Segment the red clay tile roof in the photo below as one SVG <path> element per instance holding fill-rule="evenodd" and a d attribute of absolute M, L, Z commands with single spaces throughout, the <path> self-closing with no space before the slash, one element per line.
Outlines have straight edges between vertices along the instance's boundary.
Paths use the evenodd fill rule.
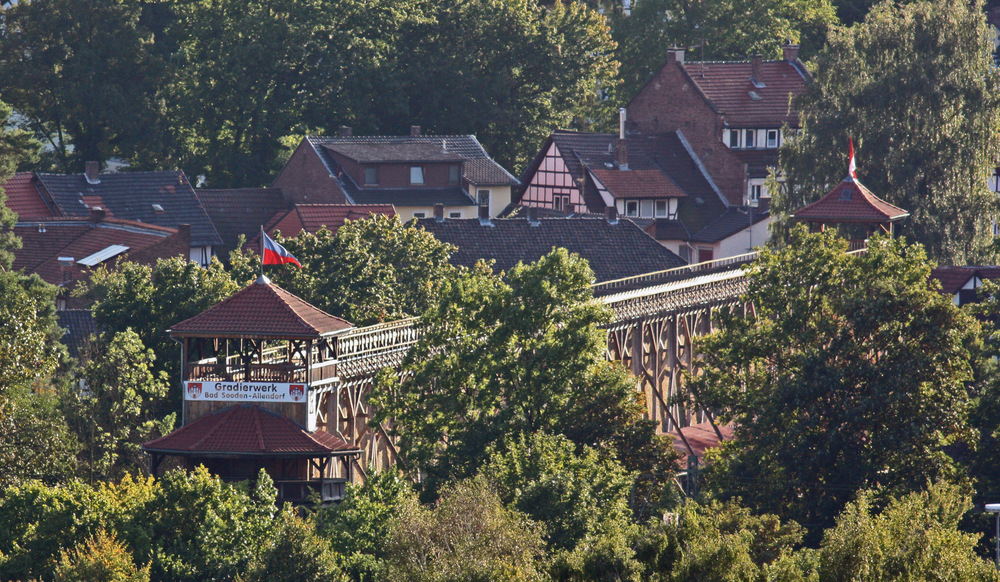
<path fill-rule="evenodd" d="M 673 445 L 676 451 L 682 455 L 681 466 L 686 467 L 688 455 L 693 452 L 701 461 L 706 450 L 717 446 L 721 443 L 717 434 L 708 421 L 676 430 L 669 433 L 673 438 Z M 718 427 L 723 436 L 723 440 L 732 440 L 734 429 L 733 425 L 723 425 Z M 685 445 L 685 440 L 691 448 L 691 452 Z M 684 439 L 679 437 L 683 433 Z"/>
<path fill-rule="evenodd" d="M 32 181 L 33 176 L 32 172 L 15 173 L 2 187 L 7 197 L 6 206 L 18 214 L 18 218 L 48 218 L 54 216 L 53 212 L 45 203 L 41 194 Z"/>
<path fill-rule="evenodd" d="M 143 448 L 148 451 L 198 454 L 239 453 L 249 455 L 275 455 L 288 454 L 297 456 L 324 455 L 336 452 L 356 451 L 338 437 L 320 430 L 310 433 L 289 419 L 255 405 L 236 405 L 202 417 L 160 438 L 143 444 Z"/>
<path fill-rule="evenodd" d="M 196 336 L 219 337 L 246 337 L 288 339 L 307 339 L 320 337 L 353 327 L 350 322 L 322 311 L 265 279 L 252 284 L 227 299 L 196 316 L 175 325 L 168 331 L 172 335 L 182 337 Z"/>
<path fill-rule="evenodd" d="M 910 215 L 907 211 L 886 202 L 877 197 L 856 180 L 845 179 L 819 200 L 795 212 L 791 217 L 801 220 L 837 222 L 887 222 L 901 219 Z"/>
<path fill-rule="evenodd" d="M 394 207 L 389 204 L 355 205 L 313 204 L 298 204 L 293 209 L 272 218 L 264 229 L 273 235 L 277 230 L 285 237 L 295 237 L 303 230 L 313 235 L 325 226 L 333 234 L 348 220 L 354 221 L 366 218 L 373 213 L 391 217 L 396 215 Z M 260 239 L 259 234 L 252 240 Z"/>
<path fill-rule="evenodd" d="M 688 62 L 683 65 L 684 70 L 695 84 L 726 118 L 730 127 L 778 128 L 785 122 L 794 127 L 798 125 L 797 113 L 790 105 L 789 96 L 804 93 L 808 85 L 806 74 L 799 63 L 782 60 L 774 61 L 763 61 L 760 66 L 760 74 L 763 87 L 755 86 L 751 81 L 752 65 L 750 61 L 710 62 Z M 759 99 L 752 97 L 751 92 L 757 95 Z"/>
<path fill-rule="evenodd" d="M 952 295 L 958 293 L 962 288 L 973 276 L 977 276 L 981 279 L 986 280 L 993 280 L 1000 279 L 1000 266 L 939 266 L 931 270 L 931 278 L 939 280 L 942 286 L 942 293 Z"/>
<path fill-rule="evenodd" d="M 591 171 L 603 184 L 614 197 L 619 199 L 628 198 L 634 199 L 639 198 L 657 199 L 668 198 L 680 198 L 688 196 L 675 182 L 662 172 L 658 170 L 612 170 L 592 169 Z"/>

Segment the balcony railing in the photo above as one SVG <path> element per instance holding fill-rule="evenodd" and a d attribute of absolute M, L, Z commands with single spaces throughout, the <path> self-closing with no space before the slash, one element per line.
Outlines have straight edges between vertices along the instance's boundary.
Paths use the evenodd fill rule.
<path fill-rule="evenodd" d="M 324 503 L 336 502 L 343 499 L 346 491 L 346 479 L 325 479 L 321 480 L 275 480 L 274 484 L 278 491 L 277 499 L 278 503 L 286 501 L 295 504 L 301 504 L 309 502 L 311 496 L 315 493 L 319 493 L 319 500 Z"/>

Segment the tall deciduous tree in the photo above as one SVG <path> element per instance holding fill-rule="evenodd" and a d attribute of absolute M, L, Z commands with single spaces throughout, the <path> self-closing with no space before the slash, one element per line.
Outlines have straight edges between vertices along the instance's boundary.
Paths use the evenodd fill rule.
<path fill-rule="evenodd" d="M 968 419 L 970 400 L 967 382 L 971 377 L 969 346 L 977 340 L 977 322 L 941 294 L 929 280 L 930 269 L 922 247 L 884 238 L 873 238 L 865 255 L 846 255 L 847 242 L 829 233 L 810 235 L 801 227 L 794 229 L 787 249 L 765 253 L 750 267 L 748 299 L 756 307 L 756 317 L 729 316 L 723 329 L 700 342 L 704 373 L 690 383 L 698 401 L 737 426 L 735 439 L 723 447 L 713 468 L 712 487 L 726 495 L 741 496 L 753 507 L 795 519 L 816 532 L 836 515 L 858 490 L 880 486 L 886 494 L 906 493 L 934 478 L 962 478 L 962 473 L 943 448 L 973 435 Z"/>
<path fill-rule="evenodd" d="M 163 154 L 162 139 L 166 112 L 160 100 L 160 90 L 166 71 L 165 63 L 150 50 L 155 39 L 140 22 L 143 12 L 152 2 L 137 0 L 98 0 L 82 3 L 69 0 L 28 0 L 4 10 L 4 25 L 0 34 L 0 84 L 4 89 L 4 97 L 25 119 L 28 127 L 54 149 L 56 165 L 63 171 L 79 171 L 87 160 L 103 161 L 115 155 L 133 159 L 141 152 Z"/>
<path fill-rule="evenodd" d="M 912 213 L 903 230 L 911 238 L 924 244 L 932 258 L 953 265 L 992 258 L 991 217 L 1000 212 L 996 195 L 987 188 L 987 180 L 995 167 L 1000 149 L 1000 72 L 992 65 L 993 40 L 979 1 L 924 0 L 910 3 L 883 2 L 872 9 L 861 24 L 832 30 L 829 44 L 820 55 L 815 82 L 798 102 L 802 133 L 781 149 L 782 165 L 788 177 L 786 195 L 777 197 L 773 206 L 779 213 L 789 213 L 815 200 L 846 174 L 848 136 L 854 138 L 860 180 L 875 194 Z"/>

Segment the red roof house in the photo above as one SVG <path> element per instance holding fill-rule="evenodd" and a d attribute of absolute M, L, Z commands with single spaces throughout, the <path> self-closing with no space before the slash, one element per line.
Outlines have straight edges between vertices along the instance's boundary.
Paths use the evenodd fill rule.
<path fill-rule="evenodd" d="M 824 230 L 827 225 L 839 225 L 852 240 L 865 240 L 873 234 L 880 231 L 891 235 L 893 231 L 893 224 L 910 215 L 907 211 L 888 203 L 876 196 L 857 180 L 848 176 L 819 200 L 797 211 L 792 215 L 793 219 L 808 222 L 813 230 Z"/>

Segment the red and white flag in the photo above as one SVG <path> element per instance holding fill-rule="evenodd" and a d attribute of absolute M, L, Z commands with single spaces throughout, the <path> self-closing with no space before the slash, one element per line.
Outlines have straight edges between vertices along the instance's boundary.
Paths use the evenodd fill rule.
<path fill-rule="evenodd" d="M 857 179 L 856 170 L 856 166 L 854 150 L 853 145 L 853 139 L 849 139 L 849 148 L 850 156 L 848 172 L 849 176 L 853 179 Z"/>
<path fill-rule="evenodd" d="M 301 268 L 301 265 L 295 257 L 281 245 L 270 238 L 266 232 L 262 232 L 263 237 L 262 244 L 262 265 L 275 265 L 291 263 Z"/>

